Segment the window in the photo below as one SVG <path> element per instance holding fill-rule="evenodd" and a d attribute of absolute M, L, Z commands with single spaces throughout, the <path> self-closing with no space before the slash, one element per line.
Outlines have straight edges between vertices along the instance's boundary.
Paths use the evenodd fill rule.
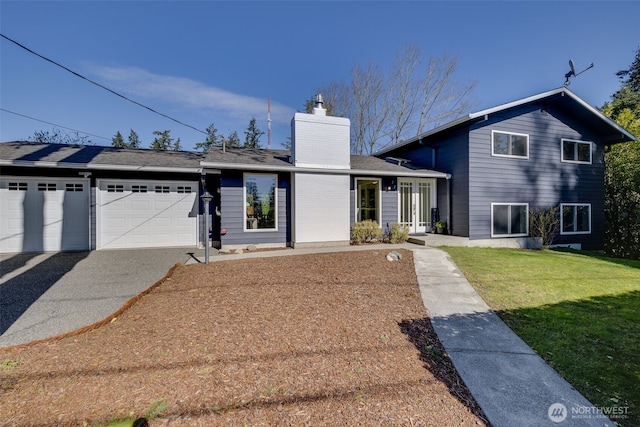
<path fill-rule="evenodd" d="M 145 185 L 132 185 L 131 190 L 134 193 L 147 193 L 147 186 Z"/>
<path fill-rule="evenodd" d="M 27 182 L 9 182 L 8 187 L 9 191 L 27 191 L 28 186 Z"/>
<path fill-rule="evenodd" d="M 192 192 L 192 190 L 190 186 L 178 186 L 177 188 L 177 192 L 180 194 L 188 194 Z"/>
<path fill-rule="evenodd" d="M 492 131 L 492 155 L 495 156 L 510 157 L 525 158 L 529 158 L 529 139 L 528 135 L 524 134 L 508 133 L 504 132 Z"/>
<path fill-rule="evenodd" d="M 56 191 L 57 187 L 55 183 L 38 183 L 37 187 L 38 191 Z"/>
<path fill-rule="evenodd" d="M 586 204 L 568 203 L 566 204 L 561 204 L 561 234 L 591 234 L 591 204 Z"/>
<path fill-rule="evenodd" d="M 356 222 L 367 220 L 372 220 L 380 224 L 379 211 L 379 207 L 381 183 L 379 179 L 356 179 L 356 204 Z"/>
<path fill-rule="evenodd" d="M 124 186 L 119 184 L 108 184 L 107 187 L 107 192 L 113 193 L 118 192 L 116 193 L 120 193 L 124 192 Z"/>
<path fill-rule="evenodd" d="M 79 183 L 66 183 L 65 188 L 66 191 L 69 192 L 82 192 L 83 190 L 83 184 Z"/>
<path fill-rule="evenodd" d="M 277 230 L 277 176 L 264 174 L 244 174 L 244 193 L 245 205 L 244 214 L 246 231 L 259 230 Z"/>
<path fill-rule="evenodd" d="M 588 164 L 592 164 L 592 155 L 591 142 L 567 139 L 561 139 L 561 150 L 562 156 L 561 161 L 564 162 Z"/>
<path fill-rule="evenodd" d="M 528 204 L 491 203 L 492 211 L 491 216 L 492 226 L 492 237 L 515 237 L 528 235 Z"/>
<path fill-rule="evenodd" d="M 155 186 L 155 193 L 170 193 L 170 186 Z"/>

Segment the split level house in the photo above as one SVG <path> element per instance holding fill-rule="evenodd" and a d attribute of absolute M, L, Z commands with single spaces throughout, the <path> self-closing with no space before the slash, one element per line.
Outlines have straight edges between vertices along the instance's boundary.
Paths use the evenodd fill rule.
<path fill-rule="evenodd" d="M 0 253 L 196 246 L 211 244 L 216 247 L 294 247 L 349 245 L 351 225 L 370 218 L 386 229 L 396 222 L 409 228 L 411 234 L 429 233 L 437 220 L 446 222 L 449 234 L 467 238 L 469 244 L 488 246 L 527 246 L 530 208 L 560 208 L 560 243 L 590 249 L 602 249 L 604 240 L 604 153 L 611 144 L 635 140 L 631 134 L 564 87 L 467 115 L 370 156 L 350 155 L 350 119 L 330 116 L 319 102 L 311 114 L 295 113 L 291 126 L 291 150 L 275 150 L 215 147 L 207 153 L 171 152 L 98 146 L 9 142 L 0 144 Z M 211 194 L 212 201 L 205 208 L 202 195 Z"/>

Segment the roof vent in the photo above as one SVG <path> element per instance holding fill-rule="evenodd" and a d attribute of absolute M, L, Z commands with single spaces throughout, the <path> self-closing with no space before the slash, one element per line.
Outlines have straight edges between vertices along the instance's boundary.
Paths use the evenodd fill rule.
<path fill-rule="evenodd" d="M 324 103 L 322 94 L 317 94 L 315 97 L 315 101 L 313 110 L 313 114 L 316 115 L 326 116 L 326 110 L 324 107 Z"/>

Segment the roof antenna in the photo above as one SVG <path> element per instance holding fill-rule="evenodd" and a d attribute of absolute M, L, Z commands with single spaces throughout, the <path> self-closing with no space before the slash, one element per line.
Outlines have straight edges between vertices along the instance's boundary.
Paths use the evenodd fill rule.
<path fill-rule="evenodd" d="M 569 80 L 571 76 L 576 77 L 591 68 L 594 67 L 594 63 L 592 62 L 588 67 L 581 71 L 577 73 L 575 71 L 575 66 L 573 60 L 569 60 L 570 71 L 565 74 L 565 79 L 564 86 L 567 87 L 569 86 L 570 82 Z"/>

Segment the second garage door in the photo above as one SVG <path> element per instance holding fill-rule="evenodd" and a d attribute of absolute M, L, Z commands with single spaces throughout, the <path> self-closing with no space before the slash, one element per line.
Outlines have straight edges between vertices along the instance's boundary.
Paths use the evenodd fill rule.
<path fill-rule="evenodd" d="M 140 181 L 118 180 L 100 180 L 97 184 L 97 249 L 118 248 L 136 248 L 186 246 L 197 246 L 198 182 L 184 181 Z"/>

